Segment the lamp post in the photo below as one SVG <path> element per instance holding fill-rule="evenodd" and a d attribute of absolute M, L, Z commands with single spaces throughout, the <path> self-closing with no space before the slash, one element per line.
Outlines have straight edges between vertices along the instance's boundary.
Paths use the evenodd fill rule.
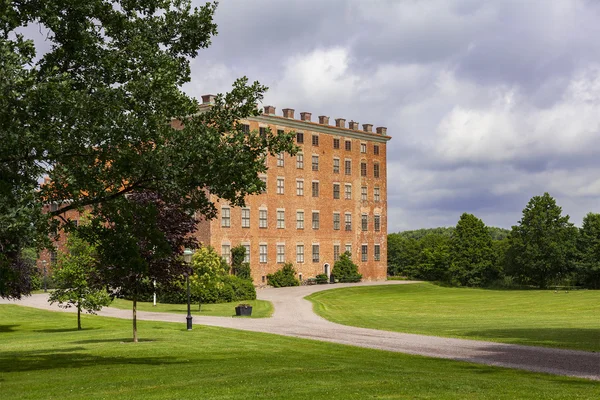
<path fill-rule="evenodd" d="M 187 315 L 186 319 L 187 321 L 187 329 L 188 331 L 192 330 L 192 318 L 191 314 L 190 295 L 189 273 L 186 273 L 187 296 Z M 191 262 L 193 251 L 189 249 L 185 249 L 183 254 L 184 262 L 190 266 Z"/>
<path fill-rule="evenodd" d="M 47 262 L 46 260 L 42 260 L 43 269 L 44 277 L 44 292 L 47 292 L 47 270 L 46 266 Z"/>

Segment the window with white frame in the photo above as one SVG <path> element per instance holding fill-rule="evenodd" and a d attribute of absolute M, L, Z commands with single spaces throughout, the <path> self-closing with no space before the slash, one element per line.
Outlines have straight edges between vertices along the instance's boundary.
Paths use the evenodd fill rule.
<path fill-rule="evenodd" d="M 373 148 L 374 155 L 379 155 L 379 145 L 374 145 Z"/>
<path fill-rule="evenodd" d="M 302 210 L 298 210 L 297 213 L 297 219 L 296 217 L 297 225 L 297 229 L 304 229 L 304 211 Z"/>
<path fill-rule="evenodd" d="M 230 227 L 231 225 L 231 221 L 230 208 L 228 207 L 222 207 L 221 212 L 221 227 Z"/>
<path fill-rule="evenodd" d="M 345 175 L 351 175 L 352 171 L 352 164 L 351 160 L 345 160 Z"/>
<path fill-rule="evenodd" d="M 320 223 L 320 219 L 319 215 L 320 215 L 318 211 L 313 211 L 312 214 L 312 229 L 317 230 L 319 229 Z"/>
<path fill-rule="evenodd" d="M 347 151 L 351 151 L 352 147 L 352 142 L 350 140 L 346 140 L 345 143 L 345 150 Z"/>
<path fill-rule="evenodd" d="M 363 231 L 367 231 L 368 229 L 368 215 L 366 214 L 362 214 L 361 217 L 361 230 Z"/>
<path fill-rule="evenodd" d="M 340 246 L 339 244 L 335 244 L 333 247 L 334 261 L 335 262 L 339 261 L 340 257 Z"/>
<path fill-rule="evenodd" d="M 303 169 L 304 167 L 304 160 L 303 153 L 297 153 L 296 156 L 296 164 L 298 169 Z"/>
<path fill-rule="evenodd" d="M 250 228 L 250 209 L 248 208 L 242 208 L 241 211 L 241 220 L 242 228 Z"/>
<path fill-rule="evenodd" d="M 277 210 L 277 228 L 280 229 L 284 229 L 285 227 L 285 211 L 283 210 Z"/>
<path fill-rule="evenodd" d="M 297 195 L 299 196 L 303 196 L 304 194 L 304 180 L 300 179 L 298 179 L 296 180 L 297 188 Z"/>
<path fill-rule="evenodd" d="M 379 163 L 375 163 L 373 166 L 374 179 L 375 178 L 379 178 L 380 176 L 380 167 Z"/>
<path fill-rule="evenodd" d="M 351 213 L 345 213 L 345 230 L 347 231 L 351 231 L 352 229 L 352 217 Z"/>
<path fill-rule="evenodd" d="M 285 158 L 284 160 L 285 153 L 281 152 L 277 154 L 277 166 L 280 167 L 284 167 Z"/>
<path fill-rule="evenodd" d="M 380 244 L 375 244 L 374 247 L 374 260 L 376 261 L 380 261 Z"/>
<path fill-rule="evenodd" d="M 340 159 L 338 158 L 334 158 L 333 161 L 333 173 L 335 174 L 339 174 L 340 170 Z"/>
<path fill-rule="evenodd" d="M 352 252 L 352 245 L 350 244 L 346 244 L 345 247 L 345 252 L 349 253 L 351 256 Z"/>
<path fill-rule="evenodd" d="M 277 263 L 285 263 L 285 245 L 283 244 L 277 244 L 276 251 L 277 249 L 277 259 L 276 257 Z"/>
<path fill-rule="evenodd" d="M 267 228 L 267 210 L 265 209 L 260 209 L 259 212 L 259 228 Z"/>
<path fill-rule="evenodd" d="M 317 181 L 313 181 L 312 184 L 312 197 L 319 197 L 319 182 Z"/>
<path fill-rule="evenodd" d="M 361 175 L 362 177 L 366 177 L 367 175 L 367 163 L 365 162 L 361 162 Z"/>
<path fill-rule="evenodd" d="M 300 263 L 304 263 L 304 245 L 302 244 L 298 244 L 296 247 L 296 262 Z"/>
<path fill-rule="evenodd" d="M 340 213 L 338 212 L 334 212 L 333 215 L 333 229 L 336 230 L 340 230 Z"/>
<path fill-rule="evenodd" d="M 245 251 L 244 262 L 250 263 L 250 244 L 244 244 Z"/>
<path fill-rule="evenodd" d="M 333 186 L 333 198 L 336 199 L 340 199 L 340 184 L 338 183 L 334 183 Z"/>
<path fill-rule="evenodd" d="M 315 262 L 319 262 L 320 257 L 319 256 L 319 252 L 320 248 L 319 244 L 313 244 L 312 247 L 312 261 Z"/>
<path fill-rule="evenodd" d="M 381 230 L 381 219 L 380 215 L 374 215 L 374 230 L 378 232 L 379 231 Z"/>
<path fill-rule="evenodd" d="M 264 186 L 264 187 L 261 192 L 261 193 L 265 193 L 267 190 L 267 176 L 265 175 L 261 176 L 260 175 L 260 180 L 263 182 Z"/>
<path fill-rule="evenodd" d="M 362 186 L 361 189 L 361 200 L 363 201 L 367 201 L 367 186 Z"/>
<path fill-rule="evenodd" d="M 224 260 L 229 264 L 230 262 L 231 251 L 231 247 L 230 244 L 222 244 L 221 255 Z"/>
<path fill-rule="evenodd" d="M 349 199 L 348 200 L 352 199 L 352 185 L 350 184 L 345 184 L 345 199 Z"/>
<path fill-rule="evenodd" d="M 262 263 L 267 263 L 267 245 L 265 244 L 260 244 L 259 247 L 259 262 Z"/>
<path fill-rule="evenodd" d="M 360 145 L 361 153 L 366 153 L 367 151 L 367 147 L 366 143 L 361 143 Z"/>
<path fill-rule="evenodd" d="M 333 148 L 335 149 L 339 149 L 340 147 L 340 139 L 338 138 L 334 138 L 333 141 Z"/>
<path fill-rule="evenodd" d="M 317 155 L 313 155 L 312 158 L 312 170 L 314 171 L 318 171 L 319 169 L 319 156 Z"/>
<path fill-rule="evenodd" d="M 284 194 L 284 178 L 279 178 L 278 176 L 277 181 L 277 194 Z"/>
<path fill-rule="evenodd" d="M 375 202 L 379 202 L 380 200 L 380 189 L 377 185 L 375 188 L 374 186 L 374 200 Z"/>
<path fill-rule="evenodd" d="M 368 245 L 364 244 L 361 247 L 361 261 L 365 262 L 368 261 Z"/>

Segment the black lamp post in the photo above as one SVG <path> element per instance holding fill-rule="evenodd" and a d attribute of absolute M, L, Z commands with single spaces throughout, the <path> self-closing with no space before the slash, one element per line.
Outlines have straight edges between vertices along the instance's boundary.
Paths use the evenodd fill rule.
<path fill-rule="evenodd" d="M 186 316 L 187 324 L 187 329 L 188 331 L 192 330 L 192 318 L 191 314 L 190 295 L 189 273 L 186 273 L 187 296 L 187 318 Z M 185 249 L 183 255 L 184 260 L 188 265 L 192 263 L 191 262 L 193 252 L 189 249 Z"/>

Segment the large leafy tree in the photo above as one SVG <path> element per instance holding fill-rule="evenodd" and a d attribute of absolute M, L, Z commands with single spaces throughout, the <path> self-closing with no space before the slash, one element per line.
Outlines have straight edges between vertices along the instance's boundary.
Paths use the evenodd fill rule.
<path fill-rule="evenodd" d="M 600 289 L 600 214 L 596 213 L 589 213 L 584 217 L 582 226 L 579 231 L 579 235 L 577 243 L 579 254 L 579 261 L 577 267 L 577 271 L 578 283 L 590 288 L 596 289 Z"/>
<path fill-rule="evenodd" d="M 257 193 L 264 187 L 257 174 L 265 171 L 264 158 L 266 153 L 293 152 L 292 134 L 244 134 L 238 120 L 259 114 L 257 106 L 267 88 L 243 78 L 236 81 L 230 93 L 216 96 L 213 106 L 198 112 L 199 103 L 180 89 L 190 78 L 190 62 L 217 32 L 213 19 L 216 2 L 193 8 L 190 0 L 105 0 L 71 1 L 5 0 L 0 2 L 0 67 L 4 75 L 0 82 L 0 231 L 0 296 L 18 296 L 29 291 L 27 272 L 19 258 L 20 250 L 27 245 L 43 246 L 57 216 L 69 228 L 64 212 L 71 209 L 89 209 L 94 220 L 90 226 L 97 229 L 96 239 L 105 240 L 104 225 L 125 223 L 122 236 L 128 231 L 127 220 L 140 206 L 125 199 L 126 195 L 151 192 L 160 194 L 161 200 L 189 213 L 197 213 L 205 218 L 215 217 L 216 210 L 209 193 L 227 200 L 233 205 L 242 205 L 247 195 Z M 52 47 L 46 54 L 36 54 L 33 43 L 18 32 L 25 26 L 38 26 Z M 43 215 L 42 205 L 51 202 L 60 206 Z M 49 176 L 51 184 L 39 186 L 42 176 Z M 182 121 L 175 130 L 170 121 Z"/>
<path fill-rule="evenodd" d="M 577 228 L 570 222 L 568 215 L 562 216 L 562 210 L 548 193 L 541 196 L 534 196 L 523 211 L 522 218 L 517 225 L 512 227 L 510 238 L 511 246 L 509 250 L 506 273 L 516 278 L 519 282 L 545 288 L 554 280 L 564 277 L 573 270 L 576 250 Z"/>
<path fill-rule="evenodd" d="M 450 273 L 452 282 L 464 286 L 481 286 L 490 282 L 498 276 L 495 266 L 495 254 L 492 242 L 492 237 L 482 220 L 471 214 L 467 213 L 463 213 L 460 218 L 452 235 L 451 242 L 451 262 Z"/>

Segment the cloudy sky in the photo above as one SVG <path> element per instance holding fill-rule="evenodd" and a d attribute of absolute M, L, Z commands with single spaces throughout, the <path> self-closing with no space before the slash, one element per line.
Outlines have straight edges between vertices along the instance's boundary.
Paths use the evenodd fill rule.
<path fill-rule="evenodd" d="M 488 1 L 462 0 L 417 1 L 341 0 L 288 1 L 272 0 L 222 0 L 215 17 L 220 29 L 210 49 L 203 51 L 192 65 L 192 81 L 184 90 L 193 95 L 227 91 L 235 78 L 245 75 L 270 87 L 264 104 L 304 111 L 388 127 L 392 139 L 388 145 L 389 231 L 455 225 L 461 213 L 470 212 L 483 219 L 486 224 L 508 228 L 517 223 L 529 198 L 548 191 L 579 226 L 586 212 L 600 212 L 600 40 L 600 2 L 592 0 Z"/>

